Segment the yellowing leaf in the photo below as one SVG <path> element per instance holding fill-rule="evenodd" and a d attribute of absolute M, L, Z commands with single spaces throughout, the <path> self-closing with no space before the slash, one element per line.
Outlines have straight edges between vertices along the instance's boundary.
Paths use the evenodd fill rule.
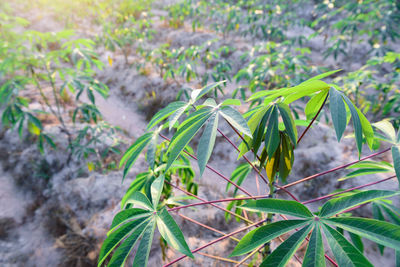
<path fill-rule="evenodd" d="M 109 56 L 108 57 L 108 62 L 111 67 L 112 67 L 113 63 L 113 59 Z"/>
<path fill-rule="evenodd" d="M 94 171 L 95 167 L 94 163 L 92 162 L 88 162 L 87 165 L 89 173 L 90 172 Z"/>

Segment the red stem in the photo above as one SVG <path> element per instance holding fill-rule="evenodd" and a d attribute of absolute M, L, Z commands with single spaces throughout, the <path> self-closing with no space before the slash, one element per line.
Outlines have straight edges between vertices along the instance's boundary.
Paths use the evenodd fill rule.
<path fill-rule="evenodd" d="M 236 217 L 240 218 L 245 221 L 249 223 L 253 223 L 249 220 L 248 220 L 242 216 L 239 215 L 231 211 L 217 205 L 213 203 L 210 203 L 210 205 L 223 211 L 227 212 Z M 194 197 L 197 199 L 198 199 L 201 201 L 206 202 L 206 200 L 195 195 L 171 183 L 167 181 L 164 181 L 167 183 L 176 189 L 177 189 L 186 194 L 187 195 Z"/>
<path fill-rule="evenodd" d="M 261 170 L 260 170 L 254 166 L 254 165 L 244 154 L 243 157 L 260 176 L 266 184 L 269 184 L 269 181 L 262 175 Z M 240 154 L 240 151 L 238 147 L 221 131 L 218 128 L 218 132 L 235 148 Z M 294 199 L 294 200 L 299 201 L 295 196 L 284 188 L 278 185 L 274 185 L 279 189 L 281 189 Z M 234 127 L 230 124 L 229 124 L 242 139 L 243 140 L 244 140 L 240 133 L 238 133 Z M 272 193 L 274 192 L 270 192 L 270 194 Z"/>
<path fill-rule="evenodd" d="M 231 198 L 223 199 L 208 201 L 201 202 L 189 204 L 172 208 L 167 211 L 175 211 L 184 208 L 196 206 L 209 204 L 216 203 L 233 201 L 240 200 L 247 200 L 252 199 L 265 198 L 269 196 L 267 195 L 263 195 L 261 196 L 257 196 L 238 198 Z"/>
<path fill-rule="evenodd" d="M 302 134 L 297 141 L 297 145 L 300 142 L 306 133 L 312 125 L 319 115 L 326 102 L 328 98 L 328 93 L 323 103 L 317 113 L 313 118 L 312 120 Z"/>
<path fill-rule="evenodd" d="M 351 188 L 348 189 L 340 192 L 330 194 L 313 199 L 303 202 L 302 203 L 302 204 L 306 204 L 318 201 L 338 195 L 344 193 L 352 191 L 366 187 L 381 183 L 394 178 L 396 177 L 395 175 L 390 177 L 377 181 L 366 184 Z"/>
<path fill-rule="evenodd" d="M 390 150 L 390 148 L 388 148 L 384 150 L 383 151 L 377 152 L 365 157 L 347 164 L 342 165 L 326 171 L 316 174 L 312 175 L 302 179 L 296 181 L 286 185 L 281 186 L 279 189 L 287 188 L 298 184 L 306 181 L 311 180 L 323 175 L 342 169 L 348 167 L 357 163 L 376 156 L 384 153 Z"/>
<path fill-rule="evenodd" d="M 235 183 L 212 167 L 207 164 L 206 167 L 225 180 L 230 183 L 237 188 L 247 195 L 250 196 L 252 196 L 249 192 Z M 197 157 L 193 155 L 185 150 L 184 151 L 185 153 L 194 159 L 197 160 Z M 160 133 L 159 135 L 164 139 L 170 142 L 171 140 L 165 136 Z"/>
<path fill-rule="evenodd" d="M 193 253 L 195 253 L 214 244 L 227 238 L 241 232 L 246 230 L 263 222 L 265 220 L 260 220 L 262 221 L 257 222 L 243 228 L 237 230 L 231 233 L 214 240 L 198 248 L 191 251 Z M 172 265 L 188 256 L 184 255 L 174 260 L 163 266 L 163 267 L 167 267 Z"/>

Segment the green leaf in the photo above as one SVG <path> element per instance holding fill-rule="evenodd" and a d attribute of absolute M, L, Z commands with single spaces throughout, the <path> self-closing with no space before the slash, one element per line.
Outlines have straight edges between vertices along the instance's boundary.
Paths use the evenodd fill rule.
<path fill-rule="evenodd" d="M 363 129 L 359 115 L 357 109 L 349 99 L 344 95 L 343 94 L 343 98 L 345 101 L 350 110 L 351 115 L 355 134 L 356 143 L 358 150 L 360 156 L 361 153 L 362 147 L 362 143 L 363 137 L 362 139 L 363 133 Z"/>
<path fill-rule="evenodd" d="M 219 113 L 236 129 L 240 132 L 241 132 L 250 137 L 252 137 L 252 135 L 248 125 L 246 121 L 240 113 L 231 107 L 229 106 L 223 106 L 219 109 Z"/>
<path fill-rule="evenodd" d="M 136 228 L 134 230 L 130 236 L 122 243 L 114 253 L 110 261 L 107 265 L 109 267 L 117 267 L 123 266 L 126 261 L 127 258 L 133 248 L 138 241 L 140 237 L 142 237 L 148 228 L 152 221 L 151 219 L 150 221 L 146 221 L 142 223 Z"/>
<path fill-rule="evenodd" d="M 330 107 L 332 119 L 336 133 L 337 139 L 339 142 L 345 130 L 347 123 L 346 113 L 346 109 L 345 105 L 343 101 L 342 94 L 334 88 L 330 88 L 329 94 L 330 96 Z"/>
<path fill-rule="evenodd" d="M 324 254 L 324 247 L 322 238 L 321 231 L 319 224 L 316 224 L 316 225 L 311 235 L 303 262 L 302 267 L 324 267 L 326 266 Z"/>
<path fill-rule="evenodd" d="M 323 73 L 318 75 L 311 78 L 306 81 L 307 82 L 315 80 L 319 80 L 331 75 L 333 75 L 335 73 L 342 71 L 342 69 L 337 69 L 339 70 L 335 70 Z"/>
<path fill-rule="evenodd" d="M 135 236 L 135 232 L 141 232 L 141 230 L 143 230 L 146 223 L 147 218 L 141 218 L 134 221 L 129 222 L 120 227 L 120 228 L 109 235 L 103 243 L 99 254 L 98 261 L 98 266 L 102 266 L 101 265 L 107 257 L 123 239 L 127 236 L 131 234 L 131 235 Z"/>
<path fill-rule="evenodd" d="M 178 102 L 173 102 L 169 104 L 164 108 L 157 112 L 152 118 L 146 128 L 148 130 L 152 128 L 165 119 L 178 110 L 186 106 L 187 108 L 187 103 L 186 103 L 182 101 L 176 101 Z"/>
<path fill-rule="evenodd" d="M 165 171 L 167 171 L 172 164 L 178 157 L 182 151 L 194 136 L 206 122 L 210 118 L 213 113 L 212 109 L 208 108 L 203 108 L 196 111 L 191 114 L 179 127 L 177 131 L 174 135 L 171 141 L 167 152 L 169 155 L 167 165 Z"/>
<path fill-rule="evenodd" d="M 128 172 L 133 165 L 140 154 L 151 140 L 153 136 L 153 132 L 148 132 L 150 133 L 146 133 L 140 137 L 135 141 L 133 145 L 130 146 L 123 156 L 120 161 L 119 168 L 121 168 L 125 163 L 125 166 L 123 174 L 123 178 L 124 180 Z"/>
<path fill-rule="evenodd" d="M 400 267 L 400 250 L 396 250 L 395 253 L 396 263 L 396 267 Z"/>
<path fill-rule="evenodd" d="M 362 218 L 358 218 L 350 217 L 348 218 L 336 218 L 326 219 L 327 222 L 339 227 L 343 228 L 343 229 L 354 233 L 371 240 L 379 244 L 396 249 L 400 249 L 400 226 L 395 225 L 384 221 L 380 221 L 372 219 Z"/>
<path fill-rule="evenodd" d="M 169 120 L 169 128 L 170 132 L 171 130 L 174 126 L 178 120 L 190 106 L 190 103 L 185 103 L 187 104 L 183 106 L 176 109 L 176 111 L 170 116 L 168 122 Z"/>
<path fill-rule="evenodd" d="M 32 122 L 35 126 L 41 130 L 43 130 L 43 127 L 41 122 L 38 118 L 34 116 L 30 113 L 26 113 L 30 122 Z"/>
<path fill-rule="evenodd" d="M 364 246 L 362 240 L 360 236 L 355 234 L 351 232 L 349 232 L 349 235 L 352 241 L 352 242 L 357 249 L 361 252 L 363 253 L 364 249 Z"/>
<path fill-rule="evenodd" d="M 305 110 L 306 117 L 309 121 L 310 120 L 315 117 L 325 100 L 328 94 L 329 90 L 324 90 L 319 93 L 315 95 L 310 99 L 306 105 Z"/>
<path fill-rule="evenodd" d="M 327 225 L 323 225 L 324 232 L 332 252 L 339 266 L 352 266 L 356 267 L 361 266 L 369 266 L 374 267 L 363 254 L 348 241 L 338 232 L 332 228 Z"/>
<path fill-rule="evenodd" d="M 152 214 L 150 211 L 138 208 L 131 208 L 119 212 L 113 219 L 110 229 L 109 233 L 113 232 L 116 228 L 121 226 L 121 225 L 130 221 L 136 220 L 140 218 L 147 217 Z"/>
<path fill-rule="evenodd" d="M 260 267 L 285 267 L 296 251 L 304 241 L 308 234 L 314 226 L 314 224 L 305 227 L 293 234 L 276 248 L 261 264 Z"/>
<path fill-rule="evenodd" d="M 391 150 L 392 152 L 393 164 L 397 178 L 400 184 L 400 146 L 398 145 L 394 146 L 393 146 Z"/>
<path fill-rule="evenodd" d="M 340 181 L 347 180 L 347 179 L 356 177 L 358 176 L 371 174 L 382 173 L 391 172 L 391 170 L 386 168 L 364 168 L 366 169 L 361 169 L 351 172 L 344 177 L 337 180 Z"/>
<path fill-rule="evenodd" d="M 355 109 L 356 109 L 361 122 L 362 130 L 369 148 L 372 150 L 373 150 L 374 138 L 374 132 L 372 127 L 370 123 L 364 115 L 359 109 L 355 107 Z"/>
<path fill-rule="evenodd" d="M 250 164 L 246 163 L 242 163 L 232 172 L 231 177 L 231 181 L 235 182 L 240 186 L 243 182 L 248 176 L 251 172 L 252 168 Z M 226 190 L 227 192 L 229 189 L 232 185 L 231 183 L 227 183 Z M 236 195 L 238 189 L 236 186 L 234 189 L 234 195 Z"/>
<path fill-rule="evenodd" d="M 289 137 L 291 140 L 293 145 L 296 147 L 297 143 L 297 139 L 298 135 L 297 130 L 294 119 L 293 119 L 290 108 L 286 104 L 280 103 L 279 102 L 278 106 L 281 116 L 285 126 L 287 132 Z"/>
<path fill-rule="evenodd" d="M 134 204 L 139 205 L 149 210 L 153 210 L 153 206 L 149 199 L 148 200 L 147 196 L 140 192 L 136 191 L 129 197 L 125 203 L 126 204 Z"/>
<path fill-rule="evenodd" d="M 155 220 L 152 220 L 149 224 L 144 231 L 141 239 L 136 252 L 133 264 L 132 266 L 147 266 L 148 260 L 149 255 L 151 247 L 154 234 L 155 226 L 156 225 Z"/>
<path fill-rule="evenodd" d="M 380 201 L 380 205 L 389 218 L 389 221 L 393 223 L 393 224 L 400 225 L 400 210 L 396 207 L 390 204 Z"/>
<path fill-rule="evenodd" d="M 276 107 L 273 107 L 269 108 L 262 118 L 259 124 L 256 129 L 253 133 L 252 145 L 251 145 L 254 151 L 255 157 L 261 145 L 262 141 L 265 136 L 265 131 L 267 123 L 269 120 L 271 116 L 272 110 L 276 109 L 274 108 Z"/>
<path fill-rule="evenodd" d="M 194 257 L 187 244 L 185 240 L 182 232 L 172 217 L 164 207 L 157 214 L 157 226 L 160 233 L 170 246 L 182 253 L 194 259 Z"/>
<path fill-rule="evenodd" d="M 198 153 L 197 151 L 198 162 L 200 173 L 201 177 L 202 176 L 205 169 L 207 163 L 212 153 L 214 146 L 216 138 L 218 123 L 218 113 L 214 113 L 210 118 L 200 139 L 198 146 Z"/>
<path fill-rule="evenodd" d="M 272 107 L 272 110 L 269 119 L 265 136 L 265 149 L 266 147 L 268 157 L 271 158 L 279 146 L 280 142 L 280 136 L 278 126 L 279 122 L 278 121 L 278 112 L 276 107 Z"/>
<path fill-rule="evenodd" d="M 149 145 L 147 151 L 146 158 L 149 165 L 152 170 L 154 169 L 155 157 L 157 146 L 158 134 L 154 134 L 149 143 Z"/>
<path fill-rule="evenodd" d="M 193 90 L 191 96 L 191 100 L 192 98 L 193 103 L 198 100 L 203 96 L 209 92 L 216 87 L 217 87 L 226 82 L 225 80 L 221 81 L 218 82 L 214 83 L 213 83 L 204 87 L 200 89 Z"/>
<path fill-rule="evenodd" d="M 158 178 L 154 180 L 151 186 L 151 194 L 153 206 L 154 210 L 156 210 L 161 196 L 164 184 L 164 176 L 163 174 L 158 177 Z"/>
<path fill-rule="evenodd" d="M 273 199 L 261 199 L 257 200 L 252 200 L 241 206 L 241 208 L 251 211 L 262 212 L 270 213 L 268 212 L 283 214 L 297 217 L 306 218 L 313 218 L 314 216 L 308 208 L 302 204 L 296 201 L 291 200 Z"/>
<path fill-rule="evenodd" d="M 378 204 L 374 203 L 372 203 L 372 207 L 373 217 L 376 221 L 377 220 L 385 221 L 385 219 L 380 208 Z M 382 255 L 383 255 L 385 247 L 379 244 L 378 245 L 379 250 L 381 254 Z"/>
<path fill-rule="evenodd" d="M 310 223 L 312 222 L 309 220 L 285 220 L 261 226 L 251 231 L 244 236 L 237 245 L 234 250 L 231 254 L 230 257 L 243 255 L 253 250 L 275 238 L 292 230 Z"/>
<path fill-rule="evenodd" d="M 384 133 L 390 139 L 392 143 L 396 143 L 396 135 L 395 130 L 392 124 L 388 119 L 384 119 L 384 120 L 374 123 L 372 125 Z"/>
<path fill-rule="evenodd" d="M 221 104 L 221 106 L 230 105 L 241 106 L 241 101 L 238 99 L 225 99 Z"/>
<path fill-rule="evenodd" d="M 365 203 L 370 202 L 377 199 L 391 197 L 400 193 L 395 191 L 377 190 L 368 190 L 370 191 L 365 191 L 354 194 L 347 196 L 332 199 L 325 203 L 322 207 L 319 216 L 324 217 L 328 217 L 332 216 L 349 209 Z"/>

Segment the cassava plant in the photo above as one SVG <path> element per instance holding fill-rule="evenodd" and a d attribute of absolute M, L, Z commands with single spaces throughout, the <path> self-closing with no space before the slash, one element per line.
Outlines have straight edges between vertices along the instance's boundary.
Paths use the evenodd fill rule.
<path fill-rule="evenodd" d="M 386 122 L 374 125 L 376 129 L 383 129 L 383 134 L 374 135 L 374 129 L 363 113 L 356 107 L 337 85 L 325 83 L 322 79 L 339 71 L 332 71 L 312 78 L 296 86 L 274 90 L 259 91 L 250 97 L 248 101 L 261 100 L 243 115 L 233 107 L 242 105 L 239 100 L 228 99 L 218 104 L 213 98 L 203 98 L 222 82 L 216 83 L 192 91 L 189 100 L 173 102 L 156 114 L 148 124 L 146 133 L 135 141 L 122 158 L 120 166 L 124 166 L 123 179 L 129 178 L 131 169 L 141 152 L 147 148 L 146 157 L 149 167 L 148 172 L 138 175 L 123 198 L 122 210 L 114 217 L 109 234 L 101 249 L 98 266 L 105 264 L 110 254 L 114 252 L 107 266 L 123 266 L 134 246 L 138 244 L 132 266 L 143 266 L 147 264 L 154 233 L 157 228 L 164 243 L 183 254 L 163 266 L 170 266 L 187 257 L 194 258 L 195 253 L 224 239 L 254 228 L 240 239 L 230 257 L 246 256 L 235 261 L 238 267 L 252 257 L 261 266 L 285 266 L 293 256 L 304 266 L 325 266 L 327 261 L 336 266 L 373 266 L 363 254 L 362 238 L 370 239 L 382 248 L 387 247 L 395 250 L 398 256 L 400 249 L 400 212 L 387 198 L 399 196 L 399 190 L 360 190 L 371 186 L 400 177 L 400 158 L 399 139 L 390 123 Z M 294 163 L 294 150 L 328 103 L 338 142 L 341 139 L 351 118 L 359 160 L 288 183 L 287 179 Z M 244 227 L 233 231 L 197 248 L 190 248 L 172 215 L 177 215 L 190 222 L 199 224 L 208 229 L 214 229 L 179 213 L 181 209 L 210 204 L 245 223 Z M 290 187 L 351 166 L 364 169 L 364 174 L 374 168 L 397 174 L 374 182 L 346 189 L 313 199 L 301 201 L 290 191 Z M 179 169 L 191 170 L 189 158 L 197 160 L 200 176 L 208 169 L 227 182 L 227 189 L 234 188 L 234 197 L 209 201 L 197 196 L 197 186 L 194 192 L 191 188 L 194 172 L 190 171 L 190 179 Z M 246 163 L 241 163 L 231 179 L 208 164 L 218 134 L 223 137 Z M 372 150 L 375 142 L 388 142 L 391 146 L 393 162 L 372 164 L 367 161 L 390 150 L 386 149 L 361 158 L 363 144 L 367 144 Z M 305 111 L 309 126 L 299 135 L 290 105 L 309 96 Z M 269 187 L 269 191 L 255 196 L 243 187 L 244 181 L 252 173 Z M 351 216 L 351 212 L 373 201 L 374 219 Z M 224 120 L 242 142 L 238 146 L 219 127 Z M 184 201 L 196 199 L 200 201 L 187 204 L 169 200 L 175 198 L 174 188 L 190 197 Z M 196 156 L 189 144 L 202 127 L 204 129 L 198 143 Z M 295 253 L 304 242 L 308 243 L 304 256 Z M 307 204 L 328 200 L 317 209 L 311 209 Z M 280 245 L 271 252 L 270 242 L 275 239 L 281 240 Z M 278 198 L 277 192 L 285 193 L 290 200 Z M 325 250 L 324 235 L 333 256 Z M 171 140 L 162 133 L 167 130 L 172 134 Z M 260 262 L 253 256 L 258 254 L 264 259 Z M 389 216 L 390 223 L 386 221 L 382 211 Z M 349 233 L 351 242 L 344 235 L 345 231 Z M 218 203 L 228 203 L 227 209 Z M 180 182 L 185 184 L 186 188 L 179 187 Z M 259 216 L 249 216 L 249 211 Z M 347 178 L 354 177 L 355 173 L 349 174 Z M 219 255 L 219 259 L 230 261 Z M 236 205 L 236 212 L 231 210 Z M 288 232 L 288 237 L 282 238 Z"/>

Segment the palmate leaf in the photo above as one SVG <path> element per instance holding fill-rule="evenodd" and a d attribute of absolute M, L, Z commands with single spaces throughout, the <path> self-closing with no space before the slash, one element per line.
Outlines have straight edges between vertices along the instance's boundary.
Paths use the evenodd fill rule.
<path fill-rule="evenodd" d="M 321 233 L 320 225 L 316 224 L 314 229 L 309 240 L 307 249 L 304 258 L 302 266 L 305 267 L 324 267 L 326 266 L 324 254 L 324 246 Z"/>
<path fill-rule="evenodd" d="M 118 267 L 123 266 L 128 256 L 135 245 L 144 234 L 151 224 L 155 224 L 150 220 L 146 220 L 133 230 L 132 234 L 122 243 L 114 253 L 110 261 L 107 265 L 108 266 Z M 144 244 L 143 239 L 139 243 Z M 99 262 L 98 266 L 102 265 Z M 135 259 L 136 261 L 136 256 Z M 147 265 L 142 265 L 145 266 Z"/>
<path fill-rule="evenodd" d="M 200 172 L 201 177 L 205 169 L 207 163 L 212 153 L 214 146 L 216 138 L 218 123 L 218 113 L 214 113 L 210 118 L 208 123 L 206 126 L 201 138 L 200 139 L 197 152 L 198 162 Z"/>
<path fill-rule="evenodd" d="M 296 251 L 304 241 L 308 234 L 314 226 L 314 224 L 305 227 L 298 231 L 292 235 L 281 244 L 261 263 L 260 267 L 285 267 L 289 261 Z"/>
<path fill-rule="evenodd" d="M 326 238 L 333 254 L 339 266 L 355 266 L 353 267 L 360 266 L 373 266 L 358 249 L 357 249 L 348 241 L 344 237 L 344 236 L 334 229 L 324 224 L 323 227 Z"/>
<path fill-rule="evenodd" d="M 180 125 L 177 131 L 174 135 L 171 141 L 167 152 L 169 155 L 167 165 L 165 171 L 167 171 L 172 164 L 178 157 L 183 150 L 190 141 L 211 116 L 215 111 L 208 107 L 204 107 L 190 114 L 188 118 Z"/>
<path fill-rule="evenodd" d="M 164 183 L 164 177 L 162 175 L 152 183 L 151 188 L 152 204 L 148 197 L 139 192 L 135 192 L 132 196 L 134 196 L 137 203 L 150 209 L 148 210 L 133 208 L 127 209 L 120 212 L 116 215 L 112 223 L 110 231 L 107 238 L 103 244 L 99 256 L 98 267 L 102 264 L 111 252 L 120 244 L 120 245 L 115 251 L 108 265 L 109 266 L 123 266 L 127 257 L 132 250 L 136 243 L 139 243 L 134 260 L 133 266 L 147 266 L 148 259 L 151 246 L 153 239 L 154 232 L 156 225 L 163 237 L 171 247 L 190 257 L 193 257 L 181 231 L 175 221 L 169 214 L 165 207 L 156 210 Z"/>
<path fill-rule="evenodd" d="M 145 221 L 149 218 L 142 218 L 127 223 L 122 226 L 117 230 L 119 231 L 115 231 L 107 237 L 102 246 L 100 251 L 99 256 L 98 266 L 100 266 L 112 251 L 124 238 L 130 234 L 133 234 L 137 229 L 139 234 L 144 228 L 145 224 Z"/>
<path fill-rule="evenodd" d="M 312 218 L 314 216 L 308 208 L 302 204 L 296 201 L 291 200 L 273 199 L 260 199 L 258 200 L 253 200 L 249 201 L 244 205 L 241 206 L 243 209 L 251 211 L 261 212 L 270 213 L 268 212 L 283 214 L 303 218 Z"/>
<path fill-rule="evenodd" d="M 286 220 L 280 221 L 262 226 L 255 229 L 246 234 L 240 241 L 235 248 L 230 257 L 243 255 L 253 250 L 277 237 L 290 231 L 308 224 L 312 224 L 312 220 Z"/>
<path fill-rule="evenodd" d="M 400 249 L 400 226 L 396 225 L 387 222 L 364 218 L 347 217 L 349 218 L 342 217 L 344 218 L 334 218 L 326 219 L 326 222 L 332 224 L 345 230 L 356 234 L 369 239 L 379 244 L 396 249 Z"/>
<path fill-rule="evenodd" d="M 379 190 L 368 190 L 370 191 L 365 191 L 347 196 L 342 197 L 330 200 L 323 205 L 320 212 L 319 216 L 324 217 L 329 217 L 357 206 L 366 203 L 370 202 L 377 199 L 391 197 L 400 193 L 395 191 Z"/>

